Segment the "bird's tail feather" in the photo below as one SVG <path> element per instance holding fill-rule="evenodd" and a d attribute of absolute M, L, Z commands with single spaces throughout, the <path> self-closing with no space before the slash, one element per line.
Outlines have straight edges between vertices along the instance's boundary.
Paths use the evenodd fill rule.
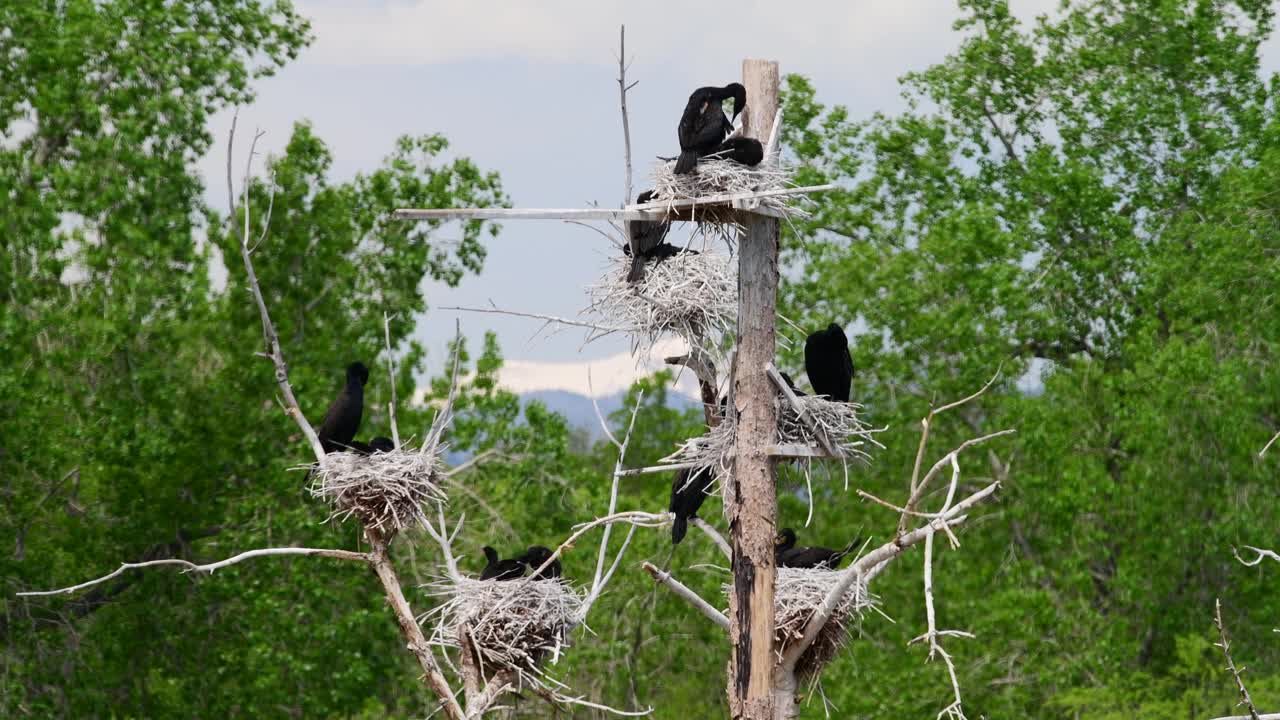
<path fill-rule="evenodd" d="M 680 514 L 676 514 L 673 521 L 672 528 L 672 544 L 677 546 L 683 539 L 687 532 L 687 518 Z"/>
<path fill-rule="evenodd" d="M 632 258 L 630 270 L 626 278 L 626 282 L 633 283 L 639 282 L 644 276 L 644 266 L 645 258 L 639 254 L 635 254 Z"/>
<path fill-rule="evenodd" d="M 696 167 L 698 156 L 696 152 L 692 151 L 682 151 L 676 162 L 673 172 L 676 174 L 686 174 L 692 171 Z"/>

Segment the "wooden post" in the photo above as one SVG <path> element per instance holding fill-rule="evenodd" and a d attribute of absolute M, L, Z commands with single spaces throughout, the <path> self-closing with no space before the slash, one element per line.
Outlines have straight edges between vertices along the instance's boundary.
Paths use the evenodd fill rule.
<path fill-rule="evenodd" d="M 773 684 L 774 652 L 774 540 L 776 533 L 776 498 L 775 465 L 767 450 L 774 443 L 777 419 L 775 392 L 765 370 L 774 360 L 779 223 L 775 218 L 754 215 L 748 221 L 739 253 L 739 302 L 737 354 L 733 376 L 733 394 L 738 420 L 732 477 L 724 487 L 725 510 L 731 531 L 733 578 L 730 606 L 732 653 L 729 669 L 728 695 L 733 719 L 775 720 Z M 768 138 L 778 106 L 779 71 L 777 62 L 749 59 L 743 61 L 743 83 L 748 91 L 743 134 L 763 141 Z"/>

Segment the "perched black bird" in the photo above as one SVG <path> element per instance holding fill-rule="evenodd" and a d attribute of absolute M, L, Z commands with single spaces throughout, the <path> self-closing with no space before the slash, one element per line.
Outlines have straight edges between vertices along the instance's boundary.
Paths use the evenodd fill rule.
<path fill-rule="evenodd" d="M 678 471 L 673 482 L 669 510 L 675 515 L 672 527 L 672 545 L 679 544 L 687 533 L 687 522 L 695 516 L 713 487 L 713 475 L 710 467 L 699 468 L 696 472 L 686 468 Z"/>
<path fill-rule="evenodd" d="M 361 422 L 363 406 L 363 389 L 368 380 L 369 371 L 361 362 L 355 362 L 346 367 L 346 384 L 330 406 L 318 431 L 319 439 L 326 453 L 345 450 L 350 447 Z"/>
<path fill-rule="evenodd" d="M 807 394 L 797 388 L 792 378 L 786 372 L 781 372 L 780 374 L 783 380 L 793 393 L 798 397 L 807 395 Z"/>
<path fill-rule="evenodd" d="M 717 148 L 715 155 L 747 166 L 756 166 L 763 160 L 764 152 L 762 144 L 756 139 L 738 136 L 727 139 Z"/>
<path fill-rule="evenodd" d="M 746 107 L 746 89 L 739 83 L 733 83 L 722 88 L 706 87 L 699 88 L 691 94 L 678 126 L 678 135 L 681 151 L 674 168 L 674 174 L 685 174 L 693 171 L 699 158 L 715 152 L 732 130 L 732 121 L 724 115 L 722 104 L 725 99 L 734 98 L 733 119 Z"/>
<path fill-rule="evenodd" d="M 655 221 L 635 220 L 629 221 L 628 226 L 631 237 L 631 245 L 624 247 L 624 252 L 632 258 L 631 268 L 627 276 L 627 282 L 634 283 L 643 278 L 645 261 L 651 257 L 654 250 L 664 244 L 663 240 L 668 232 L 671 224 L 669 220 Z M 653 196 L 653 190 L 647 190 L 637 195 L 636 204 L 644 204 L 650 202 Z"/>
<path fill-rule="evenodd" d="M 518 557 L 504 560 L 499 559 L 499 555 L 493 547 L 485 546 L 483 550 L 487 560 L 487 564 L 481 574 L 480 580 L 513 580 L 522 577 L 527 570 L 524 561 Z"/>
<path fill-rule="evenodd" d="M 860 540 L 855 539 L 844 550 L 838 551 L 820 547 L 795 547 L 796 537 L 795 530 L 785 527 L 775 539 L 775 559 L 777 567 L 806 568 L 823 567 L 829 569 L 836 569 L 845 556 L 852 552 Z"/>
<path fill-rule="evenodd" d="M 826 396 L 832 400 L 849 403 L 851 382 L 854 374 L 854 369 L 846 336 L 838 324 L 832 323 L 824 330 L 816 331 L 808 336 L 805 347 L 805 365 L 810 384 L 816 394 Z"/>
<path fill-rule="evenodd" d="M 531 546 L 520 558 L 528 567 L 531 571 L 535 571 L 554 555 L 549 548 L 542 546 Z M 533 577 L 538 580 L 547 579 L 553 579 L 561 577 L 562 569 L 559 559 L 555 559 L 544 569 Z"/>
<path fill-rule="evenodd" d="M 384 436 L 380 436 L 372 439 L 369 444 L 371 453 L 378 452 L 391 452 L 396 448 L 392 439 Z"/>

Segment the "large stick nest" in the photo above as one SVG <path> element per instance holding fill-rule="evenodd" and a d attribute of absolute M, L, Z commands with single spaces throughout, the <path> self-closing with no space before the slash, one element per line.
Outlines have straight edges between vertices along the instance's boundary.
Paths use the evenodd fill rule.
<path fill-rule="evenodd" d="M 798 642 L 804 635 L 805 626 L 833 588 L 838 584 L 843 571 L 822 569 L 778 568 L 775 583 L 775 647 L 779 653 L 785 653 L 793 643 Z M 799 678 L 811 677 L 835 657 L 848 638 L 850 627 L 860 619 L 863 610 L 872 606 L 872 599 L 864 582 L 855 581 L 841 597 L 828 620 L 808 649 L 797 660 L 796 671 Z"/>
<path fill-rule="evenodd" d="M 859 416 L 863 408 L 860 404 L 832 401 L 819 396 L 807 395 L 796 398 L 806 414 L 845 458 L 869 462 L 871 458 L 869 451 L 872 447 L 884 448 L 873 436 L 883 430 L 869 427 Z M 733 458 L 736 433 L 736 422 L 722 422 L 707 434 L 687 440 L 675 453 L 663 459 L 668 462 L 714 468 L 718 474 L 730 471 Z M 790 403 L 782 400 L 779 395 L 778 428 L 773 441 L 777 444 L 793 444 L 821 448 L 821 440 Z"/>
<path fill-rule="evenodd" d="M 630 328 L 633 353 L 646 358 L 655 343 L 664 336 L 673 335 L 684 339 L 691 347 L 698 346 L 710 352 L 715 349 L 704 345 L 733 331 L 737 315 L 737 274 L 725 255 L 713 252 L 685 252 L 658 262 L 651 261 L 646 264 L 644 279 L 634 284 L 626 281 L 631 259 L 625 256 L 616 257 L 602 278 L 587 288 L 590 304 L 586 311 L 606 319 L 608 326 Z"/>
<path fill-rule="evenodd" d="M 444 467 L 437 447 L 435 452 L 400 450 L 363 455 L 352 452 L 328 453 L 313 471 L 311 494 L 329 502 L 333 508 L 328 520 L 344 521 L 354 515 L 366 526 L 383 531 L 400 531 L 418 523 L 427 524 L 423 508 L 447 500 L 442 485 Z"/>
<path fill-rule="evenodd" d="M 434 620 L 433 644 L 460 649 L 464 636 L 478 657 L 485 678 L 501 671 L 514 672 L 524 681 L 537 686 L 544 686 L 538 666 L 546 657 L 557 658 L 561 650 L 567 647 L 569 631 L 579 622 L 583 599 L 565 581 L 528 579 L 505 581 L 460 578 L 455 580 L 441 580 L 427 586 L 433 595 L 444 599 L 443 603 L 429 612 L 422 620 Z"/>
<path fill-rule="evenodd" d="M 794 171 L 791 167 L 767 160 L 754 167 L 719 158 L 707 157 L 699 160 L 694 172 L 680 175 L 673 174 L 675 162 L 658 162 L 652 167 L 650 178 L 654 194 L 651 202 L 669 202 L 679 200 L 688 200 L 716 195 L 775 190 L 797 186 L 793 181 Z M 808 201 L 804 195 L 766 197 L 755 200 L 760 206 L 769 208 L 791 217 L 806 217 L 810 214 L 802 205 Z M 731 221 L 732 215 L 719 212 L 716 206 L 695 209 L 698 220 L 709 222 Z"/>

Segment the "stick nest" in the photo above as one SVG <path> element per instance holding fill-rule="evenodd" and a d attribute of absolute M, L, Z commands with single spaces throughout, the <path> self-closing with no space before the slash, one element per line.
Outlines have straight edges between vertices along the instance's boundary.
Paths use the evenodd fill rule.
<path fill-rule="evenodd" d="M 723 159 L 707 157 L 699 160 L 694 172 L 680 175 L 673 174 L 675 162 L 661 162 L 654 164 L 650 176 L 654 194 L 651 202 L 669 202 L 677 200 L 688 200 L 716 195 L 774 190 L 797 186 L 793 181 L 794 169 L 779 163 L 764 161 L 754 167 Z M 759 198 L 753 201 L 791 217 L 806 217 L 810 214 L 803 205 L 809 201 L 801 195 Z M 717 212 L 716 205 L 697 209 L 698 219 L 709 222 L 725 222 L 728 218 Z"/>
<path fill-rule="evenodd" d="M 478 655 L 484 677 L 490 677 L 499 671 L 509 671 L 535 686 L 544 686 L 538 666 L 547 657 L 555 659 L 568 644 L 568 632 L 579 622 L 583 599 L 566 582 L 559 580 L 539 580 L 483 581 L 461 577 L 456 581 L 443 579 L 427 586 L 433 595 L 445 600 L 422 619 L 434 619 L 433 644 L 460 649 L 464 632 Z"/>
<path fill-rule="evenodd" d="M 775 583 L 775 647 L 779 653 L 785 653 L 789 647 L 803 637 L 805 626 L 829 593 L 838 583 L 843 571 L 822 569 L 778 568 Z M 860 620 L 862 612 L 873 604 L 865 582 L 855 581 L 840 599 L 830 617 L 812 644 L 797 660 L 796 671 L 799 678 L 811 677 L 835 657 L 848 638 L 850 627 Z"/>
<path fill-rule="evenodd" d="M 682 338 L 692 347 L 700 347 L 710 352 L 715 348 L 704 346 L 734 330 L 737 314 L 737 279 L 735 271 L 725 255 L 712 252 L 689 253 L 685 252 L 658 262 L 651 261 L 646 264 L 644 279 L 634 284 L 626 282 L 631 260 L 625 256 L 616 256 L 602 278 L 588 287 L 589 306 L 587 312 L 600 316 L 611 326 L 631 329 L 632 353 L 645 358 L 659 339 L 668 334 Z"/>
<path fill-rule="evenodd" d="M 327 520 L 344 521 L 354 515 L 366 526 L 383 531 L 399 531 L 418 523 L 427 524 L 422 507 L 447 500 L 442 485 L 444 467 L 438 449 L 434 452 L 420 452 L 412 450 L 398 450 L 376 453 L 366 456 L 351 452 L 328 453 L 314 470 L 310 494 L 331 503 L 333 511 Z"/>
<path fill-rule="evenodd" d="M 864 409 L 860 404 L 831 401 L 819 396 L 808 395 L 797 398 L 800 406 L 845 458 L 869 462 L 872 457 L 868 451 L 871 447 L 884 448 L 873 436 L 883 430 L 869 427 L 858 415 Z M 693 463 L 700 467 L 712 467 L 718 474 L 728 472 L 731 467 L 735 445 L 736 423 L 722 422 L 707 434 L 688 440 L 673 454 L 663 460 L 672 463 Z M 774 440 L 775 444 L 795 444 L 821 448 L 821 441 L 810 425 L 804 422 L 794 407 L 779 396 L 778 429 Z"/>

